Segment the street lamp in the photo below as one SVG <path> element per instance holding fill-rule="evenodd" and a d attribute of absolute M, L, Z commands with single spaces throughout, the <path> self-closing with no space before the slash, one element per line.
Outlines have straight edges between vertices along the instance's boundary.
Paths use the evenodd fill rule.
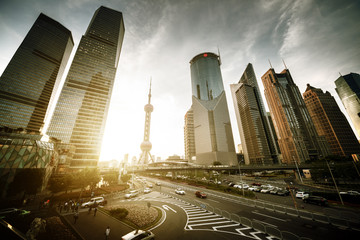
<path fill-rule="evenodd" d="M 340 200 L 342 204 L 343 205 L 344 205 L 341 195 L 338 188 L 335 180 L 330 167 L 328 162 L 326 158 L 325 159 L 326 163 L 328 167 L 330 173 L 335 186 L 337 192 L 339 196 Z"/>
<path fill-rule="evenodd" d="M 293 157 L 293 160 L 296 166 L 300 179 L 301 183 L 303 183 L 303 182 L 298 166 L 297 162 L 294 157 L 295 156 L 291 156 Z"/>
<path fill-rule="evenodd" d="M 240 177 L 241 185 L 243 196 L 245 196 L 244 193 L 243 183 L 242 179 L 240 166 L 240 162 L 238 162 L 239 172 Z"/>

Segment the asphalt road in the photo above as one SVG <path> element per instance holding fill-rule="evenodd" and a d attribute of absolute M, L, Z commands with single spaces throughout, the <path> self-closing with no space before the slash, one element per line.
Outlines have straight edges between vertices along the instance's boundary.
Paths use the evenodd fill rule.
<path fill-rule="evenodd" d="M 200 188 L 184 185 L 183 186 L 186 191 L 186 195 L 179 195 L 175 194 L 174 189 L 182 185 L 163 181 L 161 186 L 155 186 L 156 179 L 148 179 L 147 183 L 152 182 L 154 186 L 151 193 L 147 194 L 140 193 L 137 197 L 130 199 L 125 199 L 123 194 L 118 195 L 113 199 L 108 199 L 109 206 L 114 206 L 137 202 L 143 204 L 151 203 L 151 205 L 160 209 L 163 213 L 163 219 L 155 226 L 150 229 L 155 235 L 157 240 L 168 239 L 172 240 L 181 239 L 217 240 L 244 239 L 277 239 L 270 237 L 262 232 L 254 230 L 250 226 L 252 224 L 269 228 L 276 232 L 282 231 L 283 236 L 288 236 L 288 239 L 298 239 L 293 237 L 295 235 L 315 240 L 330 239 L 355 239 L 360 237 L 360 231 L 351 230 L 309 219 L 301 218 L 287 214 L 272 211 L 239 201 L 238 198 L 214 191 L 201 189 L 208 193 L 208 198 L 204 199 L 196 198 L 194 192 Z M 98 211 L 97 215 L 89 214 L 83 209 L 76 224 L 73 223 L 73 215 L 69 213 L 66 217 L 68 220 L 86 240 L 99 239 L 105 239 L 104 231 L 108 225 L 111 229 L 111 239 L 118 239 L 123 235 L 133 230 L 129 227 L 114 219 Z M 290 205 L 293 201 L 291 197 L 274 196 L 266 194 L 272 201 Z M 230 214 L 235 214 L 239 216 L 243 225 L 230 219 Z M 140 192 L 147 185 L 138 181 L 136 185 Z M 323 207 L 313 206 L 316 210 L 321 211 Z M 245 221 L 251 221 L 249 226 Z M 261 198 L 266 198 L 265 193 Z"/>

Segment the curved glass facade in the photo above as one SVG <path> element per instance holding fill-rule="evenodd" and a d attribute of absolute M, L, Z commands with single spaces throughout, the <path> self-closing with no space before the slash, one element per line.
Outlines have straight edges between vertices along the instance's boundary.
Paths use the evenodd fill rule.
<path fill-rule="evenodd" d="M 221 94 L 224 89 L 220 68 L 220 61 L 219 56 L 213 53 L 207 52 L 206 53 L 202 53 L 196 56 L 190 61 L 190 65 L 192 85 L 192 95 L 199 99 L 204 100 L 212 100 L 216 98 Z"/>

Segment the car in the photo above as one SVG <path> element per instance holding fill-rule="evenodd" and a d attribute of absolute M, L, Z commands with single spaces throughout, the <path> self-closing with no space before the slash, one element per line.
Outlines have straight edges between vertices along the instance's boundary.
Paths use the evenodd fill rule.
<path fill-rule="evenodd" d="M 278 190 L 276 194 L 280 196 L 288 196 L 290 192 L 287 190 L 279 190 L 279 192 Z"/>
<path fill-rule="evenodd" d="M 263 184 L 256 182 L 252 183 L 253 186 L 261 186 Z"/>
<path fill-rule="evenodd" d="M 322 206 L 327 206 L 328 204 L 327 199 L 324 198 L 320 196 L 307 196 L 309 197 L 304 197 L 303 200 L 304 203 L 309 203 L 316 204 Z"/>
<path fill-rule="evenodd" d="M 359 196 L 360 194 L 358 191 L 350 190 L 351 191 L 344 192 L 340 192 L 340 194 L 345 195 Z"/>
<path fill-rule="evenodd" d="M 149 188 L 145 188 L 144 191 L 144 193 L 150 193 L 151 191 L 151 189 Z"/>
<path fill-rule="evenodd" d="M 262 193 L 268 193 L 272 190 L 269 188 L 264 188 L 259 191 Z"/>
<path fill-rule="evenodd" d="M 121 237 L 121 240 L 148 240 L 152 239 L 151 240 L 155 238 L 155 235 L 150 231 L 139 230 L 135 230 Z"/>
<path fill-rule="evenodd" d="M 256 187 L 255 186 L 251 186 L 247 189 L 250 191 L 254 191 Z"/>
<path fill-rule="evenodd" d="M 201 198 L 207 198 L 207 195 L 204 193 L 200 191 L 196 191 L 195 194 L 196 197 Z"/>
<path fill-rule="evenodd" d="M 148 184 L 149 189 L 150 188 L 153 188 L 153 184 L 149 183 L 151 184 Z"/>
<path fill-rule="evenodd" d="M 176 190 L 175 188 L 175 193 L 181 195 L 185 195 L 185 191 L 183 189 L 179 188 L 177 188 Z"/>
<path fill-rule="evenodd" d="M 161 186 L 161 183 L 160 182 L 156 182 L 157 187 L 158 186 Z"/>
<path fill-rule="evenodd" d="M 261 187 L 257 186 L 255 186 L 253 191 L 255 192 L 259 192 L 263 189 Z"/>
<path fill-rule="evenodd" d="M 14 216 L 18 215 L 21 216 L 25 215 L 30 214 L 30 211 L 25 210 L 21 209 L 13 208 L 4 208 L 6 209 L 1 209 L 0 212 L 0 219 L 4 218 L 8 216 Z"/>
<path fill-rule="evenodd" d="M 268 193 L 275 195 L 276 195 L 279 190 L 280 189 L 275 188 L 273 189 Z"/>
<path fill-rule="evenodd" d="M 297 198 L 301 198 L 301 199 L 309 197 L 309 193 L 303 192 L 297 192 L 295 196 Z"/>
<path fill-rule="evenodd" d="M 95 205 L 104 205 L 108 202 L 103 198 L 105 197 L 93 197 L 95 198 L 91 198 L 90 201 L 86 202 L 81 205 L 82 208 L 91 207 Z"/>
<path fill-rule="evenodd" d="M 131 190 L 131 191 L 125 194 L 125 198 L 129 199 L 130 198 L 134 197 L 138 195 L 138 191 L 136 190 Z"/>

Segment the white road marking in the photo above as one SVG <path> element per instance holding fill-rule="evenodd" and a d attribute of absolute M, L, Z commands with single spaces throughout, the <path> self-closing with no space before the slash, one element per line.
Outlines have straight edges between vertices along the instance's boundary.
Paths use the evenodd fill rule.
<path fill-rule="evenodd" d="M 174 212 L 174 213 L 178 213 L 176 211 L 167 205 L 162 205 L 162 207 L 166 210 L 170 210 Z"/>
<path fill-rule="evenodd" d="M 275 217 L 268 215 L 256 212 L 257 211 L 252 211 L 252 213 L 267 217 L 277 220 L 281 221 L 286 222 L 286 220 Z"/>
<path fill-rule="evenodd" d="M 225 218 L 221 217 L 220 218 L 216 216 L 215 217 L 217 218 L 208 218 L 204 220 L 205 219 L 201 220 L 191 220 L 190 222 L 190 220 L 187 222 L 191 223 L 200 222 L 213 221 L 218 220 L 222 220 Z"/>
<path fill-rule="evenodd" d="M 219 203 L 221 202 L 211 199 L 207 199 L 210 201 L 217 202 L 215 203 Z"/>
<path fill-rule="evenodd" d="M 214 222 L 208 223 L 194 224 L 190 224 L 191 227 L 199 226 L 208 225 L 213 225 L 217 224 L 228 223 L 233 222 L 231 221 L 226 220 L 228 221 Z"/>

